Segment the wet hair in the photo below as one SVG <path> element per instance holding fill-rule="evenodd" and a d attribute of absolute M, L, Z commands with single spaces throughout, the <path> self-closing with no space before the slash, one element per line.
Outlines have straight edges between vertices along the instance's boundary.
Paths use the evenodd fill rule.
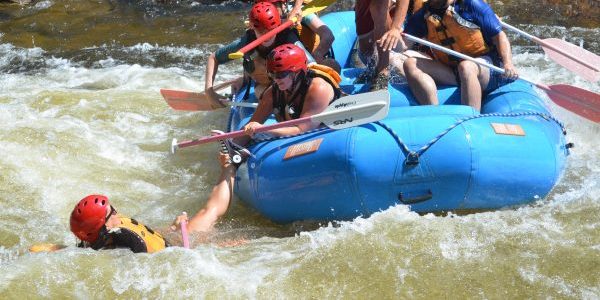
<path fill-rule="evenodd" d="M 341 67 L 340 65 L 335 59 L 331 58 L 325 58 L 324 60 L 319 63 L 322 65 L 324 65 L 331 68 L 337 72 L 337 73 L 341 73 Z"/>

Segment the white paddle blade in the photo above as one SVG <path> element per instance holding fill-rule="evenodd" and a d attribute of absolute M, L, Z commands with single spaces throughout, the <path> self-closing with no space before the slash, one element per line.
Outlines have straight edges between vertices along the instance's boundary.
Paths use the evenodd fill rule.
<path fill-rule="evenodd" d="M 177 152 L 178 146 L 178 142 L 176 138 L 173 138 L 172 141 L 170 150 L 171 152 L 171 154 L 175 154 L 176 150 Z"/>
<path fill-rule="evenodd" d="M 342 129 L 360 125 L 381 120 L 386 117 L 389 111 L 390 101 L 390 96 L 387 90 L 378 91 L 342 97 L 334 102 L 322 113 L 312 117 L 313 122 L 320 122 L 333 129 Z"/>

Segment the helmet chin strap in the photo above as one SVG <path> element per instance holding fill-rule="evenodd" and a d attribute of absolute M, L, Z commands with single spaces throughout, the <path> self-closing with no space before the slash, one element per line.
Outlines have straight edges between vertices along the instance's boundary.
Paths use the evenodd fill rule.
<path fill-rule="evenodd" d="M 303 71 L 298 72 L 294 73 L 294 77 L 292 81 L 292 91 L 294 92 L 298 89 L 300 88 L 302 82 L 301 81 L 305 79 L 305 76 L 301 76 L 301 74 L 305 74 L 305 72 Z"/>

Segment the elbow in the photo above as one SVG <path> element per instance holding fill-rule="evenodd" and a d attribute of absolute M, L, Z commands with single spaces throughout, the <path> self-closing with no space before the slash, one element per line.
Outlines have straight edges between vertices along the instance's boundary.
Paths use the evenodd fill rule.
<path fill-rule="evenodd" d="M 322 34 L 320 34 L 321 39 L 325 41 L 327 43 L 331 44 L 334 42 L 335 38 L 332 31 L 326 26 L 324 26 L 324 30 L 323 30 Z"/>

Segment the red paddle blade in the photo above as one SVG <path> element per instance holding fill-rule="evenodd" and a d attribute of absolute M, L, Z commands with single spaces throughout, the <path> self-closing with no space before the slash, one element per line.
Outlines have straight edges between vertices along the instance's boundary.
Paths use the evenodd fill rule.
<path fill-rule="evenodd" d="M 596 93 L 587 90 L 572 86 L 563 84 L 558 84 L 549 86 L 548 85 L 549 91 L 548 95 L 553 102 L 562 107 L 594 122 L 599 123 L 600 121 L 600 95 Z"/>
<path fill-rule="evenodd" d="M 162 96 L 170 107 L 176 110 L 195 111 L 205 111 L 214 110 L 211 106 L 207 95 L 203 93 L 191 92 L 176 90 L 161 89 L 160 91 Z"/>
<path fill-rule="evenodd" d="M 542 40 L 551 46 L 561 50 L 585 63 L 579 62 L 551 49 L 547 47 L 542 47 L 546 54 L 554 61 L 574 73 L 592 82 L 597 82 L 600 78 L 600 57 L 589 51 L 562 40 L 554 38 L 550 38 Z"/>

